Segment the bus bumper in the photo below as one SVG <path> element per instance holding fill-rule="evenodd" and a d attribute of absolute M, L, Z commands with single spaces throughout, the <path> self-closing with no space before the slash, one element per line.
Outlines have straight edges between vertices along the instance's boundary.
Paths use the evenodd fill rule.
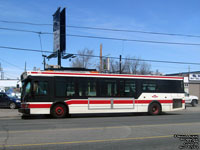
<path fill-rule="evenodd" d="M 21 108 L 17 110 L 19 111 L 18 112 L 25 114 L 30 114 L 30 109 L 27 109 Z"/>

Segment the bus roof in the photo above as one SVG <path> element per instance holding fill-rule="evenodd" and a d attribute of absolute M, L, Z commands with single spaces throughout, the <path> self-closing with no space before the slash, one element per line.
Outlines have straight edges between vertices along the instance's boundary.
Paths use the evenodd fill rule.
<path fill-rule="evenodd" d="M 127 78 L 144 79 L 157 79 L 174 80 L 183 80 L 184 78 L 185 77 L 175 76 L 165 76 L 147 75 L 142 75 L 124 74 L 116 74 L 100 73 L 91 71 L 83 71 L 79 72 L 71 71 L 26 71 L 28 72 L 24 72 L 21 77 L 23 81 L 25 79 L 29 76 L 34 76 L 49 77 L 60 76 L 65 77 L 69 76 L 70 77 L 86 77 L 103 78 Z"/>

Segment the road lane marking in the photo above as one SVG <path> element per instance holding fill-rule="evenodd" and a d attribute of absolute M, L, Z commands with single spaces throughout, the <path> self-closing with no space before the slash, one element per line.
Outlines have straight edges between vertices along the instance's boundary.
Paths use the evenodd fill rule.
<path fill-rule="evenodd" d="M 9 134 L 22 133 L 26 133 L 41 132 L 58 131 L 67 131 L 88 130 L 98 130 L 113 129 L 128 128 L 126 127 L 131 128 L 140 128 L 155 127 L 172 126 L 185 126 L 196 125 L 200 125 L 200 122 L 196 122 L 198 123 L 184 123 L 168 124 L 162 124 L 146 125 L 140 125 L 128 126 L 122 125 L 124 126 L 112 126 L 102 127 L 86 128 L 73 128 L 67 129 L 69 128 L 62 128 L 64 129 L 60 128 L 61 129 L 55 128 L 46 129 L 34 130 L 27 130 L 11 131 L 13 130 L 9 131 L 0 131 L 0 133 L 10 132 L 9 133 Z M 55 129 L 57 130 L 52 130 Z"/>
<path fill-rule="evenodd" d="M 79 141 L 75 141 L 59 142 L 45 143 L 29 144 L 22 144 L 12 145 L 8 145 L 0 146 L 1 147 L 22 147 L 37 146 L 41 146 L 56 145 L 72 144 L 77 144 L 92 143 L 110 142 L 121 141 L 136 140 L 154 139 L 159 138 L 169 138 L 175 136 L 173 135 L 166 135 L 162 136 L 158 136 L 142 137 L 137 137 L 129 138 L 113 139 L 109 139 L 97 140 L 93 140 Z M 192 135 L 200 135 L 200 133 L 191 133 L 193 134 L 189 134 Z"/>

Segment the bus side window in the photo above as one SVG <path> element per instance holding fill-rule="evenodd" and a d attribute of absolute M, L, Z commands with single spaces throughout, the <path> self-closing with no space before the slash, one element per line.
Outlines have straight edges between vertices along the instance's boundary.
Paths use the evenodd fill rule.
<path fill-rule="evenodd" d="M 36 95 L 47 95 L 48 87 L 48 82 L 46 81 L 35 81 L 33 85 L 33 91 L 35 94 Z"/>
<path fill-rule="evenodd" d="M 85 78 L 79 78 L 78 81 L 78 96 L 80 97 L 84 97 L 88 95 L 88 88 L 87 83 L 89 81 Z"/>
<path fill-rule="evenodd" d="M 88 96 L 96 96 L 97 95 L 96 92 L 96 82 L 93 78 L 93 80 L 88 80 Z"/>
<path fill-rule="evenodd" d="M 136 91 L 136 85 L 134 81 L 130 81 L 129 80 L 125 81 L 125 89 L 124 93 L 125 91 L 125 96 L 131 97 L 135 95 Z"/>
<path fill-rule="evenodd" d="M 67 86 L 65 80 L 60 79 L 56 79 L 55 81 L 55 85 L 56 89 L 55 87 L 56 91 L 56 95 L 55 93 L 56 97 L 65 97 L 66 95 L 66 90 Z"/>
<path fill-rule="evenodd" d="M 120 80 L 120 95 L 123 97 L 134 97 L 136 94 L 136 85 L 135 81 L 131 80 Z"/>
<path fill-rule="evenodd" d="M 100 82 L 100 95 L 103 96 L 108 97 L 106 96 L 111 97 L 116 97 L 117 95 L 117 81 L 112 79 L 113 80 L 109 79 L 101 79 Z"/>
<path fill-rule="evenodd" d="M 70 97 L 74 96 L 75 94 L 75 85 L 74 80 L 70 81 L 69 79 L 66 83 L 66 95 Z"/>
<path fill-rule="evenodd" d="M 142 91 L 145 92 L 156 92 L 158 89 L 157 84 L 153 83 L 143 83 L 142 86 Z"/>

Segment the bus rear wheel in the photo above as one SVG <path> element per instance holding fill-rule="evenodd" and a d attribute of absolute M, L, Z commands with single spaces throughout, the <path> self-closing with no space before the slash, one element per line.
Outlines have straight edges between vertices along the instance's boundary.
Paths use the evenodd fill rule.
<path fill-rule="evenodd" d="M 52 108 L 51 113 L 51 115 L 55 118 L 62 118 L 66 117 L 67 111 L 67 109 L 65 105 L 61 104 L 57 104 Z"/>
<path fill-rule="evenodd" d="M 150 104 L 148 112 L 150 115 L 159 115 L 161 112 L 161 106 L 157 103 L 154 103 Z"/>

